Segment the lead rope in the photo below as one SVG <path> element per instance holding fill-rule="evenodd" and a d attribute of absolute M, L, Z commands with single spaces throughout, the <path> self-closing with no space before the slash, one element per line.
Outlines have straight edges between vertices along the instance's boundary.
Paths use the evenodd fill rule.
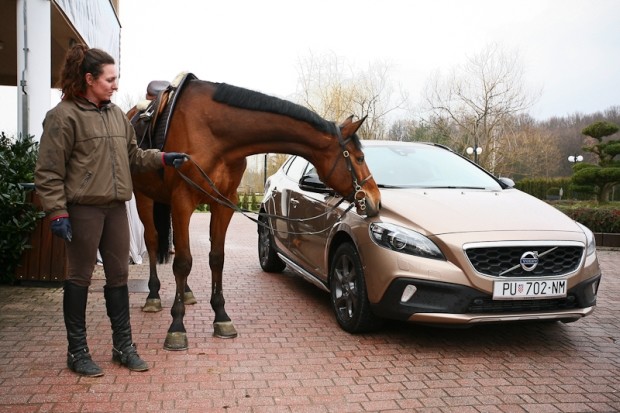
<path fill-rule="evenodd" d="M 231 209 L 242 214 L 247 218 L 261 226 L 269 228 L 277 232 L 282 233 L 296 235 L 312 235 L 322 233 L 331 229 L 331 227 L 327 227 L 321 230 L 312 232 L 293 232 L 283 231 L 275 229 L 261 221 L 250 216 L 247 214 L 254 214 L 259 216 L 293 222 L 305 222 L 317 219 L 330 213 L 338 208 L 345 198 L 341 198 L 337 203 L 324 213 L 308 218 L 289 218 L 263 213 L 259 213 L 241 208 L 224 196 L 217 188 L 215 184 L 202 168 L 187 154 L 188 160 L 195 166 L 217 196 L 214 196 L 184 174 L 175 166 L 177 172 L 185 182 L 195 189 L 204 194 L 216 202 Z M 338 219 L 338 222 L 356 205 L 352 202 L 342 213 Z"/>

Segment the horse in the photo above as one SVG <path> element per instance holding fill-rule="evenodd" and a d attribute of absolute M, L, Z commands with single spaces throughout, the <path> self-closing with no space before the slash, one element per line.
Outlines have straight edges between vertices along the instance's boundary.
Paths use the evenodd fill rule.
<path fill-rule="evenodd" d="M 234 338 L 238 334 L 226 310 L 223 289 L 224 248 L 227 229 L 235 211 L 230 205 L 237 205 L 237 190 L 245 170 L 247 156 L 263 153 L 281 153 L 302 156 L 314 165 L 320 178 L 344 199 L 348 200 L 359 215 L 376 216 L 380 208 L 380 191 L 365 162 L 361 144 L 356 132 L 366 118 L 353 121 L 353 115 L 338 125 L 328 121 L 306 108 L 286 100 L 224 83 L 214 83 L 194 78 L 187 81 L 179 92 L 176 105 L 171 115 L 163 152 L 182 152 L 189 155 L 189 160 L 176 168 L 164 168 L 164 172 L 133 173 L 132 178 L 138 211 L 145 228 L 145 241 L 149 257 L 149 294 L 145 308 L 154 301 L 160 301 L 159 292 L 160 283 L 156 272 L 158 236 L 168 237 L 165 224 L 159 232 L 154 223 L 154 205 L 162 204 L 168 207 L 171 220 L 175 252 L 172 267 L 177 289 L 171 311 L 172 320 L 164 344 L 165 350 L 184 350 L 188 348 L 187 332 L 183 322 L 187 294 L 192 292 L 187 283 L 192 266 L 189 231 L 190 217 L 199 204 L 209 204 L 211 213 L 209 266 L 212 273 L 211 306 L 215 314 L 213 326 L 215 337 Z M 138 110 L 134 107 L 127 113 L 130 118 Z"/>

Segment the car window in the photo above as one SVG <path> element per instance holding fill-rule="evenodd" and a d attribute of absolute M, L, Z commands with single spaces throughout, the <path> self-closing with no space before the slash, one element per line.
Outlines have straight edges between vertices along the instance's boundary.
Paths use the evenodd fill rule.
<path fill-rule="evenodd" d="M 292 160 L 296 157 L 292 156 L 289 156 L 285 161 L 281 167 L 285 174 L 286 174 L 292 162 Z"/>
<path fill-rule="evenodd" d="M 364 148 L 367 163 L 378 185 L 404 187 L 468 187 L 472 188 L 501 189 L 497 181 L 484 171 L 452 152 L 439 147 L 422 145 L 398 146 L 369 146 Z"/>
<path fill-rule="evenodd" d="M 302 176 L 308 164 L 308 161 L 301 157 L 297 156 L 292 161 L 286 173 L 289 178 L 294 181 L 298 182 Z"/>

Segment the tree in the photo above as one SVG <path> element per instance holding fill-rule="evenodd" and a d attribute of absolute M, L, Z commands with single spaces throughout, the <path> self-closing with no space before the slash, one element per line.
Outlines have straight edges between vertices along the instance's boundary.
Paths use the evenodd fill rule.
<path fill-rule="evenodd" d="M 611 122 L 603 121 L 597 121 L 584 128 L 582 134 L 588 137 L 593 144 L 582 147 L 584 151 L 595 154 L 598 159 L 598 164 L 587 163 L 577 164 L 574 167 L 574 173 L 572 180 L 575 188 L 582 187 L 594 187 L 594 191 L 600 203 L 608 202 L 611 191 L 614 186 L 620 183 L 620 161 L 614 159 L 620 152 L 620 140 L 617 139 L 605 141 L 605 138 L 615 134 L 620 130 L 619 126 Z"/>
<path fill-rule="evenodd" d="M 458 151 L 464 151 L 466 147 L 481 147 L 482 151 L 479 162 L 493 172 L 510 154 L 501 149 L 507 144 L 504 140 L 507 127 L 515 116 L 529 108 L 536 100 L 525 92 L 523 72 L 518 53 L 507 54 L 498 45 L 489 45 L 481 52 L 468 59 L 465 65 L 454 68 L 446 78 L 437 73 L 429 81 L 425 89 L 423 97 L 429 114 L 426 119 L 429 124 L 441 126 L 443 131 L 447 131 L 446 124 L 454 125 L 449 139 L 451 147 Z"/>
<path fill-rule="evenodd" d="M 366 71 L 358 71 L 347 65 L 333 53 L 320 56 L 311 55 L 299 63 L 299 73 L 297 99 L 299 103 L 314 111 L 324 118 L 338 122 L 343 120 L 352 114 L 359 118 L 367 117 L 357 134 L 363 139 L 384 139 L 387 132 L 386 118 L 393 111 L 403 107 L 408 97 L 401 90 L 395 99 L 395 87 L 389 81 L 390 65 L 380 62 L 370 63 Z"/>
<path fill-rule="evenodd" d="M 430 142 L 448 145 L 449 132 L 445 131 L 444 128 L 449 128 L 449 126 L 438 122 L 433 127 L 424 121 L 418 122 L 414 120 L 398 120 L 393 122 L 387 134 L 388 140 L 405 141 Z"/>
<path fill-rule="evenodd" d="M 511 122 L 507 123 L 504 129 L 504 144 L 498 150 L 498 158 L 504 160 L 496 166 L 495 173 L 501 176 L 509 176 L 516 181 L 525 178 L 533 178 L 537 177 L 552 178 L 558 176 L 560 161 L 564 158 L 552 132 L 537 126 L 536 121 L 526 114 L 513 117 Z"/>

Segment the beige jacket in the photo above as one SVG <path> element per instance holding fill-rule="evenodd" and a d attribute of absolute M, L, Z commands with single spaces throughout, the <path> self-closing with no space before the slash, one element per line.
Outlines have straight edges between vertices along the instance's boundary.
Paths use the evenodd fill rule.
<path fill-rule="evenodd" d="M 48 112 L 43 123 L 43 133 L 40 141 L 39 154 L 35 170 L 35 186 L 44 210 L 53 217 L 67 216 L 67 204 L 95 205 L 105 205 L 115 201 L 127 201 L 131 199 L 133 189 L 131 175 L 131 171 L 142 172 L 163 167 L 162 152 L 155 150 L 142 150 L 137 146 L 135 134 L 132 126 L 120 108 L 111 103 L 98 107 L 84 98 L 73 101 L 63 101 Z"/>

